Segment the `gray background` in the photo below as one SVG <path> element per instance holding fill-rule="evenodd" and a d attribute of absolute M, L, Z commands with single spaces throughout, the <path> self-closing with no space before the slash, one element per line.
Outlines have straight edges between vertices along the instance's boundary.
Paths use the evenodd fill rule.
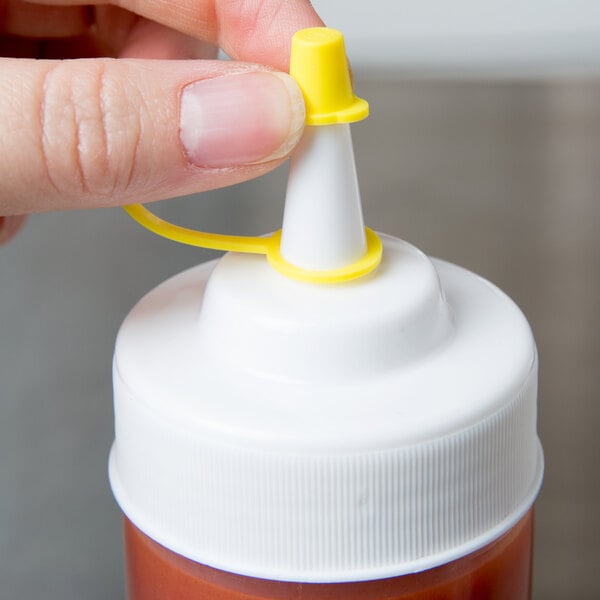
<path fill-rule="evenodd" d="M 366 219 L 371 227 L 403 237 L 429 253 L 466 266 L 498 284 L 516 300 L 532 323 L 541 358 L 539 427 L 547 462 L 545 482 L 537 506 L 535 578 L 535 599 L 600 598 L 600 477 L 598 473 L 600 412 L 598 370 L 600 350 L 600 83 L 571 79 L 553 83 L 409 81 L 359 82 L 358 91 L 371 101 L 372 117 L 353 129 Z M 112 435 L 110 354 L 120 321 L 141 295 L 165 278 L 212 255 L 207 252 L 178 246 L 143 231 L 118 209 L 36 215 L 23 232 L 0 253 L 0 599 L 117 599 L 123 597 L 121 522 L 107 483 L 106 462 Z M 286 175 L 283 169 L 254 183 L 167 203 L 162 213 L 185 225 L 223 232 L 260 233 L 279 227 Z"/>

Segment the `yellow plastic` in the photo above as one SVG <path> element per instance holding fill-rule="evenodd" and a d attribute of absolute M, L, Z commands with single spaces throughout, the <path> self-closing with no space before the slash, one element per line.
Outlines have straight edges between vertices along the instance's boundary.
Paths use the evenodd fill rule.
<path fill-rule="evenodd" d="M 365 228 L 367 251 L 363 257 L 350 265 L 338 269 L 323 271 L 306 270 L 289 263 L 281 256 L 280 249 L 281 230 L 266 237 L 236 236 L 201 232 L 172 224 L 158 217 L 141 204 L 124 206 L 125 211 L 137 222 L 154 233 L 171 240 L 184 244 L 216 250 L 258 254 L 264 254 L 272 267 L 282 274 L 291 278 L 310 283 L 339 283 L 355 279 L 367 274 L 373 270 L 380 264 L 382 256 L 382 243 L 376 233 L 369 228 Z"/>
<path fill-rule="evenodd" d="M 215 250 L 260 254 L 267 254 L 268 247 L 270 238 L 264 237 L 236 236 L 203 232 L 197 231 L 170 223 L 160 218 L 142 205 L 138 204 L 123 206 L 126 212 L 137 222 L 152 232 L 166 238 L 183 244 Z"/>
<path fill-rule="evenodd" d="M 368 116 L 368 103 L 353 94 L 342 34 L 336 30 L 322 27 L 301 30 L 293 36 L 290 73 L 297 81 L 304 94 L 307 112 L 306 125 L 323 125 L 358 121 Z M 374 231 L 365 228 L 367 250 L 364 256 L 353 264 L 335 270 L 317 271 L 302 269 L 284 260 L 280 252 L 280 231 L 266 237 L 234 236 L 196 231 L 164 221 L 140 204 L 124 206 L 125 211 L 137 222 L 154 233 L 180 243 L 216 250 L 258 254 L 264 254 L 273 268 L 286 276 L 302 281 L 316 283 L 338 283 L 358 278 L 374 270 L 381 263 L 382 243 Z"/>
<path fill-rule="evenodd" d="M 321 27 L 300 30 L 293 36 L 290 63 L 290 75 L 295 79 L 303 93 L 306 107 L 306 125 L 323 125 L 341 123 L 349 123 L 361 120 L 369 115 L 369 107 L 366 101 L 354 95 L 347 61 L 342 33 L 334 29 Z"/>

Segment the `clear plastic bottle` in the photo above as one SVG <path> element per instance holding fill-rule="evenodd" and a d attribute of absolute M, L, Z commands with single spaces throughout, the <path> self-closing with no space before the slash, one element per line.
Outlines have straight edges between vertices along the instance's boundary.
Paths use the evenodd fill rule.
<path fill-rule="evenodd" d="M 170 597 L 185 600 L 207 599 L 216 600 L 298 600 L 302 599 L 319 600 L 341 599 L 346 600 L 456 600 L 466 598 L 504 600 L 525 600 L 530 598 L 533 521 L 533 511 L 529 511 L 521 520 L 506 533 L 483 548 L 455 561 L 418 573 L 380 580 L 331 584 L 282 582 L 246 577 L 214 569 L 187 559 L 159 545 L 140 531 L 129 520 L 125 521 L 126 564 L 129 600 L 165 600 Z"/>
<path fill-rule="evenodd" d="M 282 232 L 265 239 L 223 238 L 223 247 L 235 249 L 218 261 L 195 267 L 164 282 L 139 302 L 122 325 L 116 345 L 114 367 L 116 440 L 110 458 L 111 486 L 124 513 L 129 600 L 269 599 L 420 600 L 433 599 L 524 600 L 530 597 L 533 505 L 541 483 L 544 462 L 536 431 L 537 353 L 528 323 L 513 302 L 492 284 L 457 266 L 429 258 L 408 243 L 364 229 L 348 122 L 366 117 L 366 103 L 352 94 L 341 34 L 327 28 L 301 31 L 294 39 L 291 69 L 307 98 L 307 132 L 292 160 Z M 179 231 L 165 224 L 163 233 L 176 238 Z M 129 211 L 144 221 L 144 208 Z"/>

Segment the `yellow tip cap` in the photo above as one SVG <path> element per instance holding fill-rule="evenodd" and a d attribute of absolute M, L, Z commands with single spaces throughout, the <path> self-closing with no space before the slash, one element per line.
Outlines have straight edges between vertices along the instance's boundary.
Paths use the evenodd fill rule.
<path fill-rule="evenodd" d="M 295 79 L 303 93 L 306 106 L 306 125 L 323 125 L 339 123 L 349 123 L 361 120 L 368 116 L 369 107 L 366 101 L 354 95 L 347 61 L 342 33 L 334 29 L 321 27 L 300 30 L 293 36 L 290 63 L 290 75 Z"/>

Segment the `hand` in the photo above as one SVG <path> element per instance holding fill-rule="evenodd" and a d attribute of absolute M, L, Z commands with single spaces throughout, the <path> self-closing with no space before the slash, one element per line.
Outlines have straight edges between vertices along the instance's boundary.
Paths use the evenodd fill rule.
<path fill-rule="evenodd" d="M 79 0 L 40 0 L 40 5 L 18 0 L 0 0 L 0 55 L 11 58 L 0 58 L 0 216 L 0 243 L 19 223 L 9 216 L 47 210 L 96 207 L 157 200 L 234 184 L 260 175 L 276 167 L 285 159 L 303 132 L 304 108 L 301 94 L 291 78 L 274 70 L 287 71 L 291 37 L 297 29 L 323 24 L 307 0 L 122 0 L 110 4 L 103 0 L 91 5 Z M 222 48 L 234 61 L 215 61 L 216 45 Z"/>

